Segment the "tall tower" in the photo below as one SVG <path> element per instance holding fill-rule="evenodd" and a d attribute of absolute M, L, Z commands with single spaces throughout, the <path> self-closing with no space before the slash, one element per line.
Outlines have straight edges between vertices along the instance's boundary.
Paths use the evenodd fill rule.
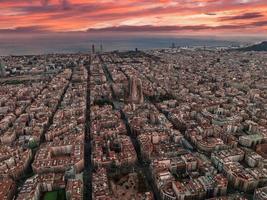
<path fill-rule="evenodd" d="M 103 53 L 103 45 L 101 43 L 100 48 L 101 53 Z"/>
<path fill-rule="evenodd" d="M 95 45 L 93 43 L 92 48 L 92 52 L 94 55 L 95 51 Z"/>
<path fill-rule="evenodd" d="M 3 64 L 1 59 L 0 62 L 0 77 L 5 77 L 6 73 L 4 65 Z"/>
<path fill-rule="evenodd" d="M 143 92 L 142 83 L 141 79 L 139 79 L 133 76 L 134 77 L 130 77 L 129 86 L 129 101 L 132 103 L 143 103 L 144 101 Z"/>

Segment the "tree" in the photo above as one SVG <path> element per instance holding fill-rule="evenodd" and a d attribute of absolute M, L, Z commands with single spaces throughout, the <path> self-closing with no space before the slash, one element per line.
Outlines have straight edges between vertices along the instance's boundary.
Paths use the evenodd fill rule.
<path fill-rule="evenodd" d="M 38 146 L 36 141 L 32 138 L 29 140 L 28 147 L 31 149 L 33 149 L 37 147 Z"/>

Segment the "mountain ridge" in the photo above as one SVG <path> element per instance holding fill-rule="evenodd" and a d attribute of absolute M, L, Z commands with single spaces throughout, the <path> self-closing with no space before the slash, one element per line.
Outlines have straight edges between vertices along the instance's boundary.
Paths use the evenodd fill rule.
<path fill-rule="evenodd" d="M 253 45 L 247 47 L 241 48 L 238 50 L 245 51 L 267 51 L 267 41 L 263 41 L 263 42 Z"/>

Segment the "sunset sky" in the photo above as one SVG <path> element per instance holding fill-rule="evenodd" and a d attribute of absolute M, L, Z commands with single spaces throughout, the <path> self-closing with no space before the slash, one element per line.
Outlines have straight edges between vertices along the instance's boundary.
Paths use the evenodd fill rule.
<path fill-rule="evenodd" d="M 263 34 L 267 33 L 267 0 L 0 0 L 0 34 L 16 33 L 63 32 L 108 32 L 143 32 L 181 34 L 195 35 L 196 34 L 211 34 L 226 35 L 237 34 L 244 35 L 248 34 L 255 35 Z"/>

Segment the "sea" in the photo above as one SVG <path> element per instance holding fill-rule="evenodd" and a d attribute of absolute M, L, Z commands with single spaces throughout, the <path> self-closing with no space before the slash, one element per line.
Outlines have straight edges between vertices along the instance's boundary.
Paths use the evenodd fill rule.
<path fill-rule="evenodd" d="M 222 47 L 239 46 L 240 42 L 218 39 L 211 37 L 199 38 L 195 37 L 151 36 L 147 35 L 143 36 L 124 36 L 94 35 L 92 36 L 88 34 L 49 34 L 33 35 L 28 34 L 21 36 L 12 35 L 14 36 L 0 36 L 0 56 L 9 55 L 22 55 L 62 53 L 86 53 L 91 51 L 93 44 L 96 51 L 100 50 L 102 44 L 103 51 L 124 51 L 137 49 L 142 50 L 164 48 L 168 48 L 172 46 L 179 47 L 193 47 L 197 46 L 214 47 Z"/>

